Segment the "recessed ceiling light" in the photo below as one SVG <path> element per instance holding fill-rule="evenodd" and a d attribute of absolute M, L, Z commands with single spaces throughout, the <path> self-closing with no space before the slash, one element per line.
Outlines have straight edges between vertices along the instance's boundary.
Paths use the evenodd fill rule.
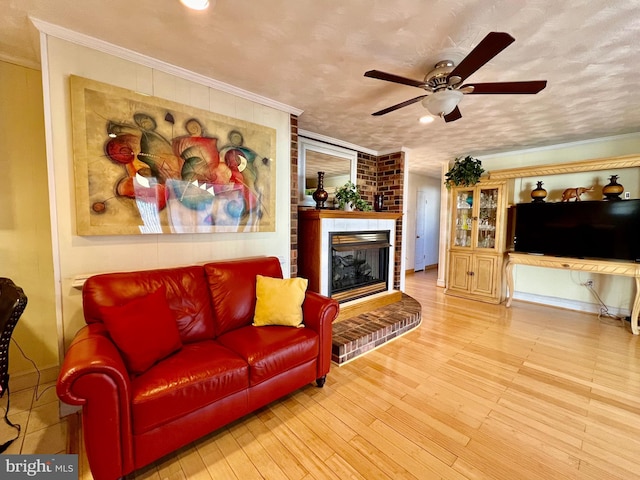
<path fill-rule="evenodd" d="M 206 9 L 209 5 L 209 0 L 180 0 L 182 4 L 188 7 L 189 8 L 197 10 L 202 10 Z"/>
<path fill-rule="evenodd" d="M 430 115 L 425 115 L 425 116 L 419 118 L 420 123 L 427 124 L 431 123 L 434 121 L 434 117 Z"/>

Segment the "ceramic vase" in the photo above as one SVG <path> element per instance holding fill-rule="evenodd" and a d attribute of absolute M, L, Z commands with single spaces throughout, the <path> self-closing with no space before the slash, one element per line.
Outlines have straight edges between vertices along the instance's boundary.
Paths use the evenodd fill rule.
<path fill-rule="evenodd" d="M 325 172 L 318 172 L 318 178 L 317 189 L 313 192 L 312 197 L 316 203 L 316 209 L 320 209 L 324 208 L 325 201 L 328 199 L 328 192 L 324 188 L 324 176 Z"/>
<path fill-rule="evenodd" d="M 605 200 L 621 200 L 620 195 L 623 193 L 624 189 L 623 185 L 617 183 L 618 175 L 610 175 L 612 176 L 609 178 L 610 182 L 604 186 L 602 191 Z"/>
<path fill-rule="evenodd" d="M 531 193 L 532 202 L 535 203 L 542 203 L 547 195 L 547 191 L 542 187 L 543 183 L 542 181 L 538 181 L 537 186 Z"/>

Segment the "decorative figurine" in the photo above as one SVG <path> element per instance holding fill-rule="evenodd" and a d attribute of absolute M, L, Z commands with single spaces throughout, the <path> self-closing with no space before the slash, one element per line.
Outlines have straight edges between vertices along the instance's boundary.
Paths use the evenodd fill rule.
<path fill-rule="evenodd" d="M 562 202 L 568 201 L 572 198 L 575 198 L 575 201 L 581 201 L 580 196 L 585 193 L 593 191 L 593 186 L 589 187 L 583 187 L 569 188 L 563 191 L 562 196 Z"/>

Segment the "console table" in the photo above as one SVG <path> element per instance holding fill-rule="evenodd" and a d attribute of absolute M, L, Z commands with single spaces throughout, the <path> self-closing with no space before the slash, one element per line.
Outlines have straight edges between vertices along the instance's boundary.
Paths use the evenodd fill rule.
<path fill-rule="evenodd" d="M 640 312 L 640 264 L 632 262 L 623 262 L 600 260 L 566 258 L 562 257 L 555 257 L 540 255 L 534 255 L 522 253 L 509 253 L 505 270 L 508 293 L 506 307 L 510 307 L 512 302 L 514 289 L 513 272 L 513 266 L 517 264 L 522 265 L 582 271 L 600 274 L 617 275 L 631 277 L 635 278 L 636 291 L 633 303 L 631 315 L 631 328 L 634 335 L 639 335 L 638 317 Z"/>

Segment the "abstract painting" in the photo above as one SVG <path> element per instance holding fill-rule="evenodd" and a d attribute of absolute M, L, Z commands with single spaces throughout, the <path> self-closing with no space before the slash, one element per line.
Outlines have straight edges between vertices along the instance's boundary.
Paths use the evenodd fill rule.
<path fill-rule="evenodd" d="M 275 143 L 276 133 L 274 129 L 72 75 L 70 81 L 72 111 L 77 235 L 109 235 L 234 232 L 262 232 L 275 231 Z"/>

